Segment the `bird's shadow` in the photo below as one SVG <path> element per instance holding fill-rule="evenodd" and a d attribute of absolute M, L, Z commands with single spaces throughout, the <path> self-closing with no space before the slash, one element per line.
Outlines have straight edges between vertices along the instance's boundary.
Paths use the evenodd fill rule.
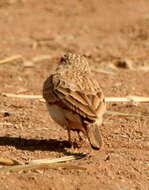
<path fill-rule="evenodd" d="M 16 149 L 32 151 L 39 150 L 43 151 L 58 152 L 62 152 L 67 155 L 71 153 L 69 153 L 67 152 L 65 148 L 69 148 L 70 146 L 69 142 L 67 141 L 62 141 L 54 139 L 45 140 L 33 139 L 27 139 L 19 137 L 0 137 L 0 146 L 12 146 L 16 148 Z"/>

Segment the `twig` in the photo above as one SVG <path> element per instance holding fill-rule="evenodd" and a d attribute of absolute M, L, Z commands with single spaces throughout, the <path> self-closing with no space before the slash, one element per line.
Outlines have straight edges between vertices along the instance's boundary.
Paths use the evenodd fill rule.
<path fill-rule="evenodd" d="M 16 55 L 9 57 L 2 60 L 0 60 L 0 64 L 3 64 L 11 62 L 19 59 L 23 59 L 21 55 Z"/>

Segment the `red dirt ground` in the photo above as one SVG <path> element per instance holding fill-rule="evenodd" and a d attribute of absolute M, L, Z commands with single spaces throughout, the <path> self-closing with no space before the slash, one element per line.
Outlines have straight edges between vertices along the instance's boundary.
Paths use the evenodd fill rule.
<path fill-rule="evenodd" d="M 94 75 L 102 86 L 105 96 L 125 96 L 130 95 L 149 96 L 149 0 L 135 0 L 131 1 L 121 0 L 78 0 L 74 1 L 66 0 L 57 0 L 53 1 L 45 0 L 40 1 L 34 0 L 0 0 L 0 60 L 15 55 L 22 55 L 24 62 L 13 62 L 6 64 L 0 64 L 0 93 L 34 94 L 41 95 L 43 82 L 52 71 L 56 64 L 56 60 L 67 51 L 71 51 L 86 55 L 94 72 Z M 97 151 L 91 149 L 86 140 L 81 148 L 68 148 L 66 145 L 67 133 L 53 121 L 50 118 L 46 109 L 45 103 L 38 100 L 32 100 L 12 98 L 0 96 L 0 156 L 6 158 L 15 159 L 26 162 L 32 159 L 47 158 L 55 158 L 74 153 L 87 153 L 86 157 L 80 160 L 72 161 L 69 163 L 85 167 L 87 170 L 67 169 L 55 169 L 38 170 L 16 173 L 0 173 L 0 190 L 29 190 L 33 189 L 38 190 L 85 190 L 95 189 L 102 190 L 149 190 L 149 119 L 146 117 L 141 118 L 137 117 L 125 117 L 105 115 L 104 119 L 104 123 L 101 128 L 104 144 L 101 150 Z M 136 106 L 129 103 L 109 103 L 106 108 L 110 111 L 114 111 L 135 114 L 143 114 L 149 117 L 149 104 L 139 104 Z M 132 63 L 133 69 L 114 67 L 120 60 L 124 61 L 127 63 Z M 50 59 L 40 60 L 44 55 L 48 55 Z M 27 67 L 30 61 L 34 62 L 32 67 Z M 4 112 L 10 112 L 10 115 L 4 114 Z M 101 69 L 108 73 L 99 72 Z"/>

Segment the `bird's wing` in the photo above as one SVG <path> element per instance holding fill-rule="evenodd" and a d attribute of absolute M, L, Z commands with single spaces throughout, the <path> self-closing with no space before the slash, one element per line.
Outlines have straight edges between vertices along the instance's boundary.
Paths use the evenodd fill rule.
<path fill-rule="evenodd" d="M 81 90 L 76 89 L 72 88 L 72 90 L 69 86 L 69 88 L 66 87 L 70 84 L 67 85 L 67 81 L 58 80 L 57 77 L 55 81 L 54 74 L 52 78 L 51 76 L 50 82 L 53 88 L 52 87 L 53 98 L 54 96 L 56 100 L 54 101 L 61 102 L 66 109 L 70 109 L 79 114 L 83 117 L 93 121 L 102 116 L 105 111 L 105 103 L 102 91 L 101 90 L 101 89 L 94 86 L 92 86 L 92 89 L 96 89 L 97 90 L 92 90 L 89 94 L 89 91 Z M 87 83 L 89 89 L 91 83 Z M 99 83 L 94 83 L 97 84 Z M 74 83 L 73 86 L 75 85 Z"/>

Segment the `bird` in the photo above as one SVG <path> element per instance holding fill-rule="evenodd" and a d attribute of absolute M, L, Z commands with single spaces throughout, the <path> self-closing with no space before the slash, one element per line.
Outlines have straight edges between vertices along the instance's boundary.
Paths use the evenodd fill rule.
<path fill-rule="evenodd" d="M 106 104 L 102 89 L 97 81 L 92 75 L 91 68 L 90 70 L 89 64 L 85 56 L 69 52 L 60 57 L 57 67 L 53 73 L 44 81 L 43 88 L 43 98 L 44 98 L 50 115 L 53 120 L 65 129 L 67 130 L 68 134 L 68 140 L 71 144 L 71 131 L 77 131 L 78 135 L 82 132 L 88 139 L 89 143 L 93 149 L 99 150 L 102 146 L 102 138 L 101 133 L 99 128 L 102 124 L 103 120 L 103 116 L 106 110 Z"/>

